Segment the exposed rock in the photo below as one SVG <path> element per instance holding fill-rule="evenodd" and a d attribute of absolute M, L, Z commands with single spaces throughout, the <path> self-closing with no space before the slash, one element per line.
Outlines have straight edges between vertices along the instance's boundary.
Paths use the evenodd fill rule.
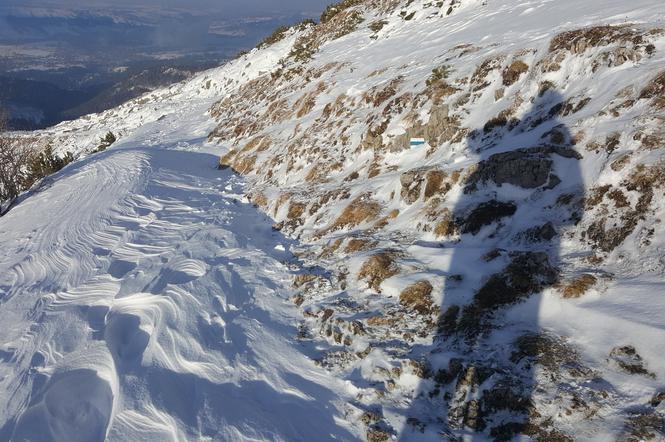
<path fill-rule="evenodd" d="M 350 323 L 350 330 L 352 334 L 357 335 L 363 335 L 366 333 L 365 329 L 363 325 L 360 321 L 355 320 Z"/>
<path fill-rule="evenodd" d="M 548 222 L 540 226 L 536 226 L 528 229 L 521 235 L 526 239 L 531 242 L 547 242 L 552 240 L 557 234 L 556 230 L 552 222 Z"/>
<path fill-rule="evenodd" d="M 479 204 L 464 219 L 459 221 L 462 233 L 477 234 L 483 226 L 490 225 L 505 217 L 511 216 L 517 211 L 517 206 L 512 202 L 504 202 L 493 200 Z"/>
<path fill-rule="evenodd" d="M 464 133 L 463 129 L 459 126 L 459 119 L 454 116 L 449 115 L 449 109 L 447 105 L 437 105 L 433 106 L 427 123 L 417 122 L 412 126 L 407 128 L 405 133 L 394 138 L 392 144 L 392 151 L 400 151 L 408 148 L 410 139 L 415 137 L 424 138 L 431 147 L 437 147 L 442 143 L 446 141 L 458 140 L 462 138 Z"/>
<path fill-rule="evenodd" d="M 366 437 L 367 442 L 383 442 L 387 441 L 391 439 L 391 434 L 386 431 L 381 429 L 375 428 L 371 428 L 367 430 Z"/>
<path fill-rule="evenodd" d="M 501 256 L 503 251 L 504 250 L 496 248 L 494 249 L 493 249 L 488 252 L 482 257 L 485 262 L 490 262 Z"/>
<path fill-rule="evenodd" d="M 609 361 L 622 370 L 627 373 L 634 374 L 644 375 L 655 378 L 655 375 L 647 370 L 644 366 L 643 358 L 639 355 L 634 347 L 630 345 L 613 348 L 609 355 Z"/>
<path fill-rule="evenodd" d="M 665 391 L 660 391 L 656 393 L 655 393 L 650 402 L 650 405 L 654 407 L 658 407 L 664 400 L 665 402 Z"/>
<path fill-rule="evenodd" d="M 360 419 L 363 424 L 368 425 L 375 423 L 381 420 L 382 416 L 379 414 L 372 411 L 367 411 L 362 414 L 362 415 Z"/>
<path fill-rule="evenodd" d="M 559 377 L 563 368 L 574 376 L 590 374 L 590 370 L 581 365 L 579 353 L 562 339 L 557 337 L 542 333 L 528 333 L 518 338 L 515 343 L 515 350 L 511 356 L 511 362 L 518 363 L 526 359 L 542 366 L 550 372 L 552 376 Z"/>
<path fill-rule="evenodd" d="M 388 125 L 382 125 L 378 127 L 370 127 L 367 131 L 363 137 L 362 145 L 363 149 L 367 149 L 375 151 L 381 151 L 383 144 L 383 133 Z"/>
<path fill-rule="evenodd" d="M 327 309 L 325 309 L 321 319 L 322 322 L 325 322 L 334 315 L 334 310 L 329 308 Z"/>
<path fill-rule="evenodd" d="M 544 287 L 555 283 L 559 272 L 550 264 L 547 254 L 543 252 L 520 252 L 514 254 L 511 262 L 502 273 L 494 276 L 476 295 L 474 299 L 480 306 L 493 308 L 499 305 L 513 302 L 517 298 L 540 291 Z M 502 286 L 512 289 L 512 294 L 493 291 L 492 287 L 497 288 Z M 501 283 L 496 284 L 500 279 Z"/>
<path fill-rule="evenodd" d="M 420 378 L 426 378 L 430 376 L 430 368 L 428 363 L 411 359 L 409 359 L 405 362 L 402 363 L 405 369 Z"/>
<path fill-rule="evenodd" d="M 553 162 L 549 155 L 556 154 L 565 158 L 581 159 L 581 155 L 574 150 L 566 147 L 556 146 L 541 146 L 530 148 L 524 148 L 492 155 L 486 160 L 479 162 L 477 170 L 469 177 L 464 193 L 475 191 L 478 184 L 492 181 L 498 185 L 509 184 L 529 189 L 539 187 L 547 183 L 551 174 Z"/>
<path fill-rule="evenodd" d="M 626 425 L 626 430 L 628 434 L 627 440 L 630 442 L 638 442 L 648 440 L 665 440 L 665 420 L 662 415 L 656 412 L 647 412 L 634 415 L 628 418 Z"/>
<path fill-rule="evenodd" d="M 437 383 L 442 384 L 448 384 L 457 378 L 464 368 L 462 360 L 458 358 L 453 358 L 449 361 L 449 365 L 447 369 L 441 369 L 436 372 L 434 379 Z"/>
<path fill-rule="evenodd" d="M 460 310 L 460 306 L 454 305 L 446 309 L 446 310 L 440 317 L 438 321 L 438 331 L 443 337 L 447 337 L 452 335 L 456 330 L 457 324 L 457 320 L 459 316 Z"/>
<path fill-rule="evenodd" d="M 507 442 L 514 439 L 515 435 L 522 434 L 529 436 L 534 440 L 540 442 L 574 442 L 573 438 L 555 429 L 546 428 L 528 421 L 526 422 L 509 422 L 503 423 L 495 427 L 490 432 L 490 436 L 494 437 L 494 441 L 503 441 Z"/>
<path fill-rule="evenodd" d="M 580 221 L 584 202 L 582 192 L 556 195 L 548 189 L 575 189 L 578 172 L 564 170 L 582 158 L 571 146 L 578 144 L 593 147 L 583 167 L 583 177 L 614 182 L 626 175 L 626 168 L 646 161 L 645 150 L 663 145 L 644 138 L 652 133 L 647 119 L 619 134 L 607 134 L 612 125 L 590 123 L 600 117 L 626 117 L 633 106 L 652 107 L 663 94 L 660 76 L 641 91 L 637 82 L 627 94 L 606 105 L 585 82 L 566 100 L 556 90 L 564 85 L 561 75 L 541 75 L 560 69 L 576 80 L 596 69 L 638 60 L 649 38 L 635 26 L 601 27 L 570 31 L 552 39 L 550 55 L 529 48 L 512 53 L 490 49 L 478 55 L 485 61 L 469 76 L 467 60 L 455 60 L 468 52 L 457 49 L 434 62 L 452 64 L 436 68 L 423 91 L 411 90 L 423 81 L 422 72 L 413 77 L 408 67 L 382 66 L 362 80 L 363 90 L 346 97 L 336 74 L 318 78 L 304 69 L 294 74 L 303 81 L 271 85 L 257 101 L 274 102 L 306 92 L 310 76 L 326 84 L 330 93 L 314 100 L 304 96 L 292 107 L 296 117 L 322 108 L 320 118 L 305 118 L 282 138 L 277 127 L 270 150 L 284 157 L 271 163 L 261 155 L 251 168 L 256 171 L 267 207 L 274 188 L 295 188 L 294 194 L 306 207 L 298 207 L 291 197 L 287 218 L 297 223 L 309 211 L 305 226 L 333 225 L 322 231 L 318 238 L 338 229 L 353 229 L 353 234 L 326 238 L 326 265 L 348 265 L 346 254 L 368 253 L 357 275 L 374 293 L 363 293 L 364 283 L 296 299 L 310 306 L 316 317 L 305 320 L 322 326 L 326 344 L 352 343 L 367 350 L 328 354 L 326 361 L 337 371 L 353 358 L 365 358 L 363 363 L 372 368 L 372 345 L 402 370 L 383 369 L 380 379 L 358 397 L 359 402 L 378 405 L 360 419 L 368 427 L 367 440 L 396 439 L 396 433 L 382 421 L 380 406 L 393 401 L 430 401 L 431 414 L 415 403 L 405 431 L 440 431 L 447 416 L 450 426 L 440 434 L 443 438 L 472 437 L 471 430 L 484 432 L 479 436 L 508 441 L 515 438 L 567 442 L 573 439 L 555 428 L 566 419 L 544 415 L 551 411 L 591 420 L 594 413 L 607 411 L 589 396 L 611 394 L 605 391 L 582 392 L 580 379 L 597 374 L 581 364 L 579 353 L 562 338 L 538 332 L 521 336 L 497 358 L 487 347 L 504 321 L 503 310 L 558 282 L 558 272 L 544 252 L 513 252 L 519 247 L 556 251 L 557 234 L 576 241 L 588 227 L 589 244 L 608 251 L 624 240 L 647 213 L 632 210 L 637 194 L 649 194 L 638 203 L 645 208 L 662 196 L 643 178 L 630 189 L 624 183 L 589 193 L 589 214 L 578 227 L 557 231 L 557 220 L 566 218 L 567 223 Z M 417 241 L 444 240 L 427 246 L 458 248 L 480 240 L 463 234 L 479 234 L 484 227 L 489 239 L 479 266 L 480 289 L 470 294 L 460 275 L 450 275 L 437 266 L 439 278 L 445 277 L 446 301 L 436 324 L 438 329 L 432 345 L 415 338 L 430 339 L 436 309 L 431 282 L 421 280 L 402 291 L 397 306 L 394 298 L 376 295 L 384 281 L 402 270 L 411 274 L 430 272 L 420 255 L 398 261 L 398 252 L 374 250 L 380 244 L 395 243 L 395 251 Z M 535 216 L 516 237 L 503 237 L 509 229 L 500 228 L 516 217 L 519 202 L 506 200 L 508 189 L 492 192 L 504 184 L 537 191 L 515 193 L 545 207 L 542 216 L 552 216 L 552 223 Z M 422 346 L 432 353 L 432 371 L 410 399 L 408 388 L 397 388 L 396 377 L 412 374 L 405 361 L 423 357 Z M 576 277 L 556 286 L 568 298 L 580 297 L 597 282 L 594 275 L 578 273 L 588 263 L 577 257 L 562 262 Z M 464 148 L 465 124 L 478 125 L 469 143 L 484 160 L 471 168 L 456 156 Z M 343 186 L 348 198 L 365 188 L 367 193 L 351 203 L 338 219 L 341 197 L 322 198 L 323 193 L 335 192 Z M 426 152 L 411 152 L 403 162 L 391 153 L 408 149 L 411 137 L 423 137 L 429 145 Z M 460 197 L 458 205 L 446 197 L 457 182 L 467 194 L 488 185 L 487 196 Z M 379 3 L 392 13 L 415 18 L 411 6 L 393 0 Z M 240 135 L 263 130 L 264 123 L 251 121 L 234 123 Z M 476 284 L 475 268 L 459 268 L 456 255 L 451 268 L 467 277 L 469 286 Z M 384 38 L 387 26 L 382 20 L 371 24 L 377 39 Z M 512 149 L 511 140 L 537 140 L 523 149 Z M 300 177 L 317 167 L 317 181 L 303 183 Z M 358 66 L 340 63 L 337 72 L 359 72 Z M 444 12 L 449 5 L 435 1 L 425 9 Z M 237 164 L 257 150 L 231 157 L 229 164 Z M 386 74 L 393 67 L 405 77 L 390 81 Z M 346 309 L 349 298 L 363 305 L 356 310 Z M 463 164 L 465 172 L 455 177 L 448 171 Z M 587 51 L 584 65 L 570 56 Z M 319 196 L 310 201 L 302 197 L 311 189 Z M 426 158 L 415 166 L 410 157 L 422 154 Z M 482 102 L 495 99 L 490 115 Z M 536 411 L 534 402 L 544 399 L 548 404 Z M 331 103 L 334 92 L 346 98 Z M 257 172 L 268 164 L 275 172 Z M 359 166 L 354 155 L 361 156 L 366 165 Z M 399 213 L 402 208 L 397 229 L 392 221 Z M 278 107 L 270 118 L 282 118 Z M 607 170 L 621 171 L 607 178 Z M 644 135 L 630 139 L 637 130 Z M 449 358 L 442 369 L 441 358 Z M 638 97 L 651 100 L 638 103 Z"/>
<path fill-rule="evenodd" d="M 425 179 L 425 175 L 426 171 L 423 169 L 414 169 L 404 173 L 400 176 L 401 190 L 401 198 L 408 204 L 412 204 L 419 199 L 422 188 L 422 184 Z"/>
<path fill-rule="evenodd" d="M 415 417 L 411 417 L 407 418 L 407 424 L 422 433 L 424 432 L 426 425 L 426 424 Z"/>
<path fill-rule="evenodd" d="M 301 306 L 304 303 L 305 299 L 303 295 L 301 294 L 295 294 L 291 299 L 293 303 L 297 306 Z"/>
<path fill-rule="evenodd" d="M 486 325 L 484 319 L 487 314 L 501 307 L 521 301 L 530 295 L 539 292 L 545 287 L 553 284 L 557 281 L 558 273 L 557 269 L 551 266 L 547 254 L 542 252 L 518 252 L 513 254 L 513 258 L 511 262 L 502 272 L 492 275 L 475 295 L 472 304 L 465 307 L 457 325 L 457 330 L 466 333 L 469 338 L 477 337 Z"/>
<path fill-rule="evenodd" d="M 478 400 L 470 400 L 466 405 L 466 409 L 464 414 L 464 418 L 463 422 L 465 426 L 472 429 L 476 431 L 482 431 L 486 425 L 481 415 L 480 404 Z"/>

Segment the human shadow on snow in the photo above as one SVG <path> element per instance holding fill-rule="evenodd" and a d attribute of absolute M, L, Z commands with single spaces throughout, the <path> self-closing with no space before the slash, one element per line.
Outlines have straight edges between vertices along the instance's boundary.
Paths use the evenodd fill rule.
<path fill-rule="evenodd" d="M 407 422 L 400 434 L 400 440 L 420 440 L 438 434 L 452 440 L 463 436 L 465 440 L 509 440 L 519 434 L 536 435 L 530 417 L 534 416 L 533 400 L 537 385 L 535 361 L 542 346 L 549 342 L 539 325 L 539 311 L 543 290 L 554 285 L 559 279 L 559 267 L 563 259 L 560 246 L 565 229 L 577 223 L 582 215 L 581 199 L 584 187 L 579 162 L 581 157 L 574 149 L 573 137 L 560 118 L 565 109 L 562 94 L 550 89 L 534 99 L 530 109 L 521 119 L 502 122 L 472 131 L 467 140 L 468 153 L 477 158 L 477 167 L 462 184 L 463 190 L 452 211 L 453 223 L 460 239 L 441 243 L 451 254 L 450 266 L 446 272 L 438 329 L 433 345 L 414 347 L 410 358 L 428 360 L 430 376 L 418 385 L 406 414 Z"/>

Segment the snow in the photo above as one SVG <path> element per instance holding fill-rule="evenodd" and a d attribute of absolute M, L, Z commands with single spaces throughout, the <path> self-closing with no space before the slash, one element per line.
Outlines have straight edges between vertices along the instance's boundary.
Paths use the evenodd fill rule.
<path fill-rule="evenodd" d="M 588 61 L 598 54 L 595 48 L 562 61 L 560 70 L 528 77 L 504 90 L 505 97 L 534 96 L 545 79 L 557 85 L 557 91 L 517 106 L 515 118 L 533 118 L 539 107 L 570 98 L 592 97 L 588 106 L 575 115 L 544 124 L 536 130 L 510 134 L 494 143 L 468 138 L 460 143 L 445 143 L 429 156 L 426 147 L 383 155 L 381 176 L 366 180 L 364 171 L 375 155 L 345 148 L 358 145 L 373 110 L 361 103 L 334 123 L 349 130 L 349 142 L 340 147 L 327 132 L 303 141 L 339 161 L 341 168 L 327 171 L 328 182 L 312 185 L 304 179 L 317 159 L 301 157 L 292 171 L 278 166 L 268 181 L 263 168 L 250 173 L 246 180 L 215 168 L 218 156 L 247 144 L 246 136 L 207 143 L 208 134 L 219 124 L 207 113 L 213 104 L 234 99 L 249 81 L 268 76 L 288 54 L 298 35 L 292 33 L 284 41 L 97 115 L 91 115 L 42 132 L 60 152 L 71 151 L 83 156 L 28 195 L 0 223 L 0 438 L 108 440 L 356 440 L 366 433 L 357 416 L 365 410 L 379 408 L 396 438 L 422 440 L 442 438 L 432 427 L 419 434 L 405 422 L 414 415 L 440 423 L 440 409 L 419 407 L 414 393 L 430 391 L 434 381 L 410 373 L 404 360 L 421 358 L 432 345 L 432 336 L 416 337 L 407 345 L 380 329 L 376 336 L 354 336 L 349 352 L 368 352 L 366 357 L 348 363 L 342 346 L 326 336 L 317 315 L 329 307 L 344 321 L 364 320 L 395 311 L 401 290 L 422 278 L 432 282 L 436 306 L 466 305 L 488 277 L 506 267 L 507 255 L 488 262 L 482 257 L 493 248 L 531 248 L 511 239 L 530 225 L 552 220 L 561 228 L 560 241 L 549 250 L 568 275 L 590 271 L 585 259 L 595 252 L 551 206 L 559 194 L 605 183 L 618 185 L 626 175 L 606 167 L 617 155 L 636 150 L 627 135 L 611 158 L 579 147 L 583 160 L 554 157 L 554 172 L 563 181 L 554 193 L 543 196 L 508 184 L 484 189 L 481 196 L 466 196 L 459 184 L 450 189 L 445 205 L 463 211 L 487 196 L 520 202 L 517 214 L 509 223 L 443 241 L 415 226 L 424 219 L 425 202 L 406 204 L 400 197 L 400 173 L 420 166 L 437 166 L 448 172 L 467 168 L 490 155 L 540 143 L 540 134 L 562 122 L 571 134 L 584 131 L 588 140 L 624 132 L 648 110 L 639 102 L 616 118 L 605 111 L 625 86 L 638 90 L 663 67 L 665 40 L 657 38 L 655 56 L 592 73 Z M 547 53 L 550 40 L 558 32 L 597 24 L 663 25 L 661 2 L 605 0 L 465 1 L 449 16 L 434 12 L 432 2 L 416 0 L 405 9 L 417 12 L 410 22 L 393 13 L 374 41 L 365 23 L 358 31 L 325 44 L 308 65 L 317 68 L 339 62 L 319 79 L 327 85 L 310 114 L 266 127 L 274 143 L 262 156 L 290 156 L 289 141 L 313 127 L 324 106 L 343 94 L 360 99 L 371 87 L 383 87 L 398 75 L 405 77 L 396 94 L 418 93 L 434 67 L 452 64 L 451 83 L 459 86 L 489 56 L 517 54 L 532 67 Z M 563 426 L 587 440 L 606 440 L 622 432 L 627 410 L 643 407 L 665 378 L 663 285 L 665 240 L 658 231 L 649 247 L 640 247 L 639 229 L 606 258 L 599 283 L 581 299 L 564 299 L 554 287 L 506 310 L 499 332 L 478 353 L 479 362 L 509 358 L 515 336 L 535 328 L 563 337 L 582 353 L 582 361 L 607 383 L 611 398 L 594 423 L 568 416 L 553 400 L 550 411 Z M 349 202 L 333 199 L 291 232 L 305 244 L 272 229 L 273 222 L 286 219 L 289 208 L 278 200 L 287 191 L 312 203 L 322 191 L 336 190 L 344 177 L 359 170 L 362 177 L 345 185 L 351 199 L 366 193 L 399 214 L 384 231 L 374 233 L 375 249 L 325 262 L 313 260 L 319 273 L 339 271 L 348 277 L 343 289 L 317 294 L 300 309 L 291 302 L 293 275 L 313 270 L 291 253 L 306 250 L 317 256 L 321 246 L 346 234 L 362 233 L 367 224 L 331 234 L 318 242 L 314 234 L 329 225 Z M 511 103 L 494 95 L 502 83 L 499 69 L 488 76 L 489 85 L 456 114 L 467 129 L 480 128 Z M 374 251 L 388 248 L 399 251 L 403 272 L 385 280 L 378 294 L 356 278 L 363 261 Z M 611 368 L 606 361 L 611 349 L 621 345 L 635 345 L 655 378 L 631 375 Z M 285 97 L 289 105 L 318 85 L 298 84 L 298 79 L 276 85 L 272 99 Z M 246 194 L 257 189 L 266 193 L 270 218 L 249 202 Z M 87 154 L 110 129 L 120 140 L 104 153 Z M 384 132 L 384 142 L 403 133 L 409 124 L 398 114 Z M 243 103 L 243 116 L 263 115 L 268 101 Z M 444 367 L 456 354 L 444 351 L 430 355 L 433 366 Z M 300 325 L 309 322 L 316 337 L 299 342 Z M 660 200 L 646 222 L 657 224 L 665 213 Z M 663 152 L 637 152 L 641 161 L 655 163 Z M 471 441 L 482 438 L 463 427 L 456 433 Z M 474 51 L 462 56 L 457 46 L 474 44 Z M 423 106 L 416 118 L 427 122 L 429 106 Z M 334 362 L 314 364 L 323 354 Z M 534 391 L 534 396 L 560 393 Z M 394 380 L 393 391 L 382 387 Z"/>
<path fill-rule="evenodd" d="M 111 440 L 181 440 L 185 439 L 270 440 L 354 439 L 354 431 L 341 418 L 340 406 L 348 397 L 348 387 L 316 366 L 296 339 L 295 308 L 288 299 L 291 278 L 299 263 L 287 250 L 292 241 L 271 230 L 272 221 L 243 199 L 244 183 L 229 171 L 216 170 L 218 148 L 204 144 L 205 102 L 197 108 L 187 107 L 141 129 L 112 148 L 70 165 L 0 220 L 0 241 L 2 352 L 0 368 L 2 439 L 74 441 Z M 159 142 L 149 137 L 159 134 Z"/>

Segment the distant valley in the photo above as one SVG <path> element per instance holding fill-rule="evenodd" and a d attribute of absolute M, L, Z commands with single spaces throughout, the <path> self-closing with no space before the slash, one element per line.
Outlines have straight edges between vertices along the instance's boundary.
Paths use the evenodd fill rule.
<path fill-rule="evenodd" d="M 0 106 L 8 111 L 12 129 L 29 130 L 43 128 L 90 113 L 103 111 L 156 88 L 187 79 L 194 73 L 219 65 L 242 51 L 250 48 L 280 25 L 291 24 L 306 18 L 308 14 L 289 15 L 269 14 L 263 17 L 228 18 L 220 13 L 203 11 L 198 15 L 176 9 L 124 8 L 110 7 L 86 10 L 53 7 L 15 6 L 0 6 Z"/>

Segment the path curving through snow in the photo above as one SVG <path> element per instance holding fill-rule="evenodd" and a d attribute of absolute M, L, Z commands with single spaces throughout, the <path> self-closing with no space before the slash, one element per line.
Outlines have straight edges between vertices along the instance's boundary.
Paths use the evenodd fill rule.
<path fill-rule="evenodd" d="M 117 441 L 146 440 L 350 440 L 358 437 L 342 417 L 342 407 L 349 394 L 346 386 L 315 366 L 296 339 L 297 310 L 288 299 L 294 259 L 288 252 L 292 242 L 271 229 L 272 221 L 243 199 L 243 182 L 230 171 L 216 170 L 217 157 L 206 151 L 205 138 L 208 128 L 203 104 L 197 109 L 178 112 L 141 128 L 113 148 L 69 165 L 0 220 L 0 440 Z"/>

